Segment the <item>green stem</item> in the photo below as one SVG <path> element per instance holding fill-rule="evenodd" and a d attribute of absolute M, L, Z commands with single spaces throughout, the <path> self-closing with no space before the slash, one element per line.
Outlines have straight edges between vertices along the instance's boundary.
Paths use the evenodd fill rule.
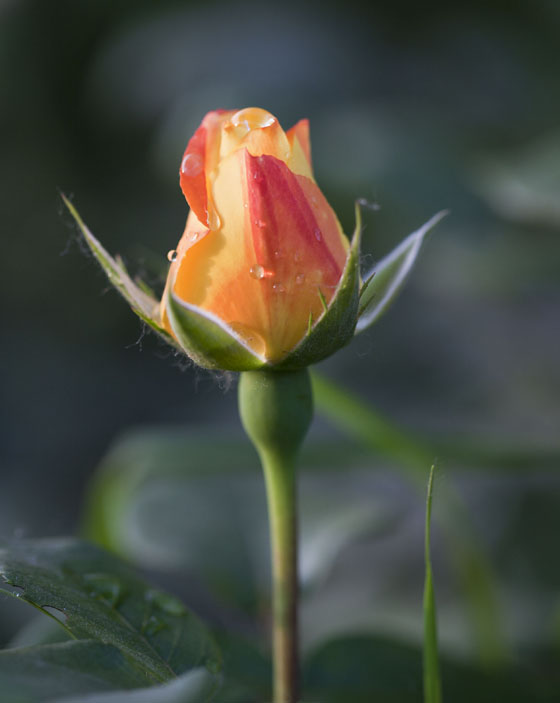
<path fill-rule="evenodd" d="M 297 502 L 295 462 L 269 453 L 263 453 L 261 457 L 265 477 L 270 527 L 270 539 L 272 562 L 273 645 L 274 679 L 274 703 L 297 703 L 299 687 L 298 602 Z"/>
<path fill-rule="evenodd" d="M 239 386 L 239 405 L 242 422 L 259 455 L 264 470 L 269 515 L 272 562 L 272 604 L 274 703 L 297 703 L 299 692 L 298 615 L 297 491 L 296 458 L 311 421 L 313 412 L 312 394 L 309 373 L 305 369 L 293 372 L 255 371 L 242 373 Z"/>

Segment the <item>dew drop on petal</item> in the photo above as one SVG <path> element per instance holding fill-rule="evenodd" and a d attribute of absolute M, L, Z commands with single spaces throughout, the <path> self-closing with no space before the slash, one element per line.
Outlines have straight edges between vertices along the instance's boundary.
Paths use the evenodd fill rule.
<path fill-rule="evenodd" d="M 265 228 L 266 226 L 266 222 L 260 219 L 256 219 L 254 222 L 255 226 L 256 226 L 261 229 Z"/>
<path fill-rule="evenodd" d="M 192 242 L 196 242 L 199 237 L 199 233 L 195 231 L 194 232 L 190 232 L 187 234 L 187 238 Z"/>
<path fill-rule="evenodd" d="M 282 250 L 275 250 L 273 253 L 274 258 L 277 259 L 281 259 L 283 255 L 281 251 Z"/>
<path fill-rule="evenodd" d="M 199 154 L 195 153 L 187 153 L 184 157 L 181 166 L 181 173 L 185 176 L 191 178 L 198 176 L 201 172 L 203 167 L 203 163 L 202 158 Z"/>
<path fill-rule="evenodd" d="M 257 330 L 240 322 L 232 321 L 227 324 L 243 341 L 250 348 L 258 355 L 264 355 L 266 349 L 266 345 L 263 337 Z"/>
<path fill-rule="evenodd" d="M 246 108 L 239 111 L 232 116 L 230 120 L 231 124 L 237 128 L 241 128 L 247 132 L 272 126 L 276 122 L 276 118 L 270 113 L 260 108 Z"/>
<path fill-rule="evenodd" d="M 168 261 L 173 262 L 177 260 L 178 254 L 177 250 L 172 249 L 167 253 L 167 257 Z"/>
<path fill-rule="evenodd" d="M 207 217 L 207 223 L 208 227 L 211 231 L 215 231 L 221 228 L 221 221 L 219 216 L 215 209 L 211 208 L 208 212 Z"/>
<path fill-rule="evenodd" d="M 252 277 L 258 279 L 262 279 L 265 275 L 265 271 L 264 269 L 261 265 L 257 264 L 251 267 L 249 272 Z"/>
<path fill-rule="evenodd" d="M 272 287 L 273 291 L 277 293 L 281 293 L 285 292 L 285 288 L 283 284 L 281 283 L 274 283 Z"/>
<path fill-rule="evenodd" d="M 301 273 L 299 275 L 298 273 L 295 279 L 296 284 L 301 285 L 304 283 L 305 279 L 305 274 Z"/>
<path fill-rule="evenodd" d="M 321 241 L 322 235 L 321 236 L 321 231 L 319 228 L 315 228 L 314 231 L 314 235 L 317 240 L 317 241 Z"/>

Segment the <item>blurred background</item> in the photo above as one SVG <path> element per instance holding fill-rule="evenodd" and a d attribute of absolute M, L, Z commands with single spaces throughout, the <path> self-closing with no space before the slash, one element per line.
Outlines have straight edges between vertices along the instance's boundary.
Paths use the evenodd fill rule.
<path fill-rule="evenodd" d="M 252 2 L 113 0 L 0 0 L 0 204 L 3 253 L 0 280 L 4 304 L 1 352 L 0 535 L 19 538 L 73 533 L 79 528 L 88 478 L 124 430 L 171 425 L 197 433 L 202 426 L 240 438 L 234 379 L 208 374 L 176 359 L 137 320 L 81 246 L 58 192 L 71 196 L 86 223 L 106 247 L 157 288 L 164 284 L 167 251 L 176 245 L 188 210 L 178 186 L 178 169 L 185 145 L 207 110 L 257 105 L 273 112 L 286 129 L 303 116 L 310 118 L 315 176 L 348 232 L 353 231 L 353 200 L 359 196 L 379 204 L 379 211 L 365 211 L 364 266 L 374 262 L 441 208 L 452 212 L 430 237 L 411 280 L 390 313 L 364 336 L 320 366 L 320 372 L 350 389 L 400 427 L 423 436 L 476 438 L 528 456 L 521 471 L 450 465 L 442 455 L 442 482 L 460 493 L 495 573 L 507 635 L 516 652 L 560 649 L 560 566 L 556 556 L 560 522 L 560 480 L 550 454 L 558 450 L 560 415 L 560 90 L 560 5 L 556 0 L 444 2 Z M 395 583 L 412 583 L 418 632 L 420 621 L 423 502 L 384 459 L 369 455 L 352 487 L 368 486 L 393 519 L 385 537 L 353 546 L 366 601 L 381 608 Z M 448 619 L 443 613 L 443 642 L 456 652 L 468 652 L 450 595 Z M 446 555 L 435 530 L 435 555 L 445 612 Z M 382 623 L 385 630 L 415 636 L 396 611 Z M 1 619 L 0 640 L 7 641 L 20 619 L 10 611 Z M 332 435 L 331 425 L 319 416 L 313 431 L 315 442 Z M 351 552 L 338 569 L 352 569 Z M 348 590 L 341 607 L 358 597 Z"/>

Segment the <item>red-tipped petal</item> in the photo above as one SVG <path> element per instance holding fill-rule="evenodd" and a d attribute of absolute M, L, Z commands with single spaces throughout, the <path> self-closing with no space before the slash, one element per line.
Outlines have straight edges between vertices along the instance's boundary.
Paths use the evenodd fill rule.
<path fill-rule="evenodd" d="M 216 166 L 219 158 L 220 132 L 223 123 L 232 113 L 231 111 L 217 110 L 207 114 L 189 142 L 184 154 L 180 170 L 180 185 L 189 205 L 200 221 L 205 224 L 209 223 L 210 200 L 208 196 L 209 185 L 208 178 Z"/>
<path fill-rule="evenodd" d="M 309 164 L 311 165 L 311 149 L 309 127 L 309 119 L 301 119 L 285 133 L 293 149 L 294 140 L 297 139 L 306 157 Z"/>

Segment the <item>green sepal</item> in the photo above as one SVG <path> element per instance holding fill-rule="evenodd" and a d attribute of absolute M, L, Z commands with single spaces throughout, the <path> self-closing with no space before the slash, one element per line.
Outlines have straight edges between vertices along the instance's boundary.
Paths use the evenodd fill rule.
<path fill-rule="evenodd" d="M 168 289 L 166 308 L 171 326 L 183 350 L 195 363 L 204 368 L 234 371 L 244 371 L 257 370 L 267 365 L 266 359 L 253 352 L 240 336 L 232 329 L 216 316 L 181 300 L 172 292 L 173 284 Z"/>
<path fill-rule="evenodd" d="M 274 365 L 274 369 L 294 370 L 308 366 L 326 358 L 348 343 L 353 337 L 358 315 L 360 278 L 359 267 L 361 236 L 361 215 L 358 202 L 356 204 L 356 224 L 345 267 L 340 281 L 329 306 L 303 339 L 284 359 Z"/>
<path fill-rule="evenodd" d="M 86 243 L 106 274 L 110 282 L 125 299 L 138 317 L 150 327 L 163 337 L 168 344 L 178 348 L 176 341 L 161 325 L 159 310 L 159 300 L 149 293 L 149 288 L 143 283 L 136 284 L 129 275 L 120 257 L 113 258 L 91 232 L 85 224 L 74 206 L 65 195 L 61 194 L 62 199 L 80 230 Z"/>
<path fill-rule="evenodd" d="M 418 255 L 426 234 L 447 215 L 449 211 L 441 211 L 435 215 L 421 227 L 406 238 L 364 276 L 364 282 L 361 289 L 358 317 L 355 333 L 360 333 L 372 324 L 383 314 L 400 290 L 411 270 Z"/>

